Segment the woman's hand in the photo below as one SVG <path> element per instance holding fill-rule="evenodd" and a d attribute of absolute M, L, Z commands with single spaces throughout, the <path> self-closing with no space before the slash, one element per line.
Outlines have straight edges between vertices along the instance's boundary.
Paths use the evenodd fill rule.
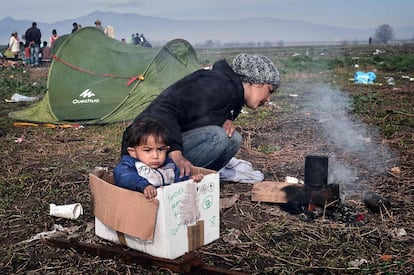
<path fill-rule="evenodd" d="M 229 138 L 230 137 L 233 135 L 233 134 L 235 130 L 235 125 L 234 127 L 233 121 L 228 119 L 224 122 L 223 126 L 222 126 Z"/>
<path fill-rule="evenodd" d="M 174 162 L 179 169 L 180 170 L 180 174 L 179 177 L 181 178 L 184 176 L 189 176 L 191 172 L 191 167 L 192 165 L 190 161 L 183 157 L 182 152 L 178 150 L 176 150 L 169 153 L 169 156 Z"/>

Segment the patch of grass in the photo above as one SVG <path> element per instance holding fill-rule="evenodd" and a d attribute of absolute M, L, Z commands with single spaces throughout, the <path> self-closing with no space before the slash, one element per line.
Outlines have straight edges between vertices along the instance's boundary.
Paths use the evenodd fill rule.
<path fill-rule="evenodd" d="M 380 57 L 379 55 L 376 59 L 377 64 L 377 68 L 385 71 L 392 72 L 392 71 L 399 72 L 405 72 L 414 70 L 414 54 L 408 54 L 400 55 L 396 54 L 398 55 Z"/>
<path fill-rule="evenodd" d="M 270 144 L 262 144 L 264 145 L 260 145 L 257 149 L 257 151 L 268 154 L 279 151 L 282 148 L 278 145 Z"/>
<path fill-rule="evenodd" d="M 25 68 L 15 68 L 13 69 L 5 69 L 0 72 L 1 77 L 0 80 L 0 96 L 6 98 L 7 98 L 16 93 L 29 96 L 34 95 L 44 94 L 46 91 L 46 82 L 44 78 L 35 79 L 31 79 L 30 75 Z"/>

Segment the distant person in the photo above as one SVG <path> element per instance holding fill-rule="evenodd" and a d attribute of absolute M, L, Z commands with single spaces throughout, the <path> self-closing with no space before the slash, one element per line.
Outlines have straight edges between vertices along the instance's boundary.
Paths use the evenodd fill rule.
<path fill-rule="evenodd" d="M 52 34 L 50 38 L 50 48 L 52 48 L 55 42 L 58 39 L 59 35 L 58 37 L 56 29 L 53 29 L 52 32 Z"/>
<path fill-rule="evenodd" d="M 22 40 L 24 41 L 23 46 L 24 50 L 22 56 L 23 61 L 23 65 L 30 65 L 30 48 L 26 39 L 25 35 L 22 35 Z"/>
<path fill-rule="evenodd" d="M 30 51 L 30 46 L 29 48 L 28 46 L 24 48 L 24 53 L 23 64 L 25 65 L 29 65 L 31 64 Z"/>
<path fill-rule="evenodd" d="M 114 38 L 115 38 L 115 30 L 113 26 L 109 25 L 108 25 L 105 27 L 104 28 L 100 19 L 96 19 L 95 23 L 95 27 L 99 30 L 101 31 L 109 37 Z"/>
<path fill-rule="evenodd" d="M 102 27 L 102 23 L 100 19 L 97 19 L 94 23 L 96 28 L 101 31 L 104 32 L 105 32 L 105 30 L 103 26 Z"/>
<path fill-rule="evenodd" d="M 48 45 L 48 43 L 49 42 L 45 41 L 43 42 L 43 46 L 41 50 L 42 56 L 42 62 L 50 62 L 51 60 L 51 49 Z"/>
<path fill-rule="evenodd" d="M 167 137 L 166 129 L 157 122 L 150 119 L 139 120 L 134 122 L 127 132 L 127 154 L 123 156 L 115 168 L 113 172 L 116 185 L 130 190 L 142 192 L 147 199 L 153 199 L 157 194 L 156 188 L 162 186 L 168 185 L 185 180 L 192 179 L 197 182 L 201 181 L 203 177 L 202 174 L 180 177 L 180 173 L 179 169 L 172 160 L 167 155 L 169 148 L 166 143 Z"/>
<path fill-rule="evenodd" d="M 107 36 L 115 39 L 115 30 L 113 26 L 109 25 L 108 25 L 104 28 L 104 32 Z"/>
<path fill-rule="evenodd" d="M 79 28 L 78 24 L 75 22 L 72 24 L 73 27 L 71 32 L 72 34 L 78 30 Z"/>
<path fill-rule="evenodd" d="M 140 37 L 139 33 L 136 33 L 135 36 L 134 41 L 134 45 L 140 45 L 141 43 Z"/>
<path fill-rule="evenodd" d="M 131 34 L 131 43 L 132 45 L 136 45 L 135 42 L 135 34 Z"/>
<path fill-rule="evenodd" d="M 14 60 L 17 60 L 20 52 L 20 43 L 19 39 L 18 34 L 17 32 L 13 32 L 11 35 L 8 46 L 8 50 L 10 50 L 10 51 L 14 57 Z"/>
<path fill-rule="evenodd" d="M 372 37 L 369 37 L 369 45 L 373 44 L 372 43 Z"/>
<path fill-rule="evenodd" d="M 150 47 L 151 49 L 152 45 L 145 39 L 147 38 L 145 38 L 143 33 L 141 33 L 140 38 L 140 45 L 144 47 Z"/>
<path fill-rule="evenodd" d="M 40 57 L 39 59 L 41 40 L 41 32 L 37 27 L 37 23 L 33 22 L 31 28 L 27 29 L 27 30 L 25 34 L 26 42 L 30 48 L 30 64 L 32 67 L 35 66 L 39 66 Z"/>
<path fill-rule="evenodd" d="M 124 38 L 122 38 L 121 41 L 123 44 L 127 44 L 126 41 L 126 39 Z"/>

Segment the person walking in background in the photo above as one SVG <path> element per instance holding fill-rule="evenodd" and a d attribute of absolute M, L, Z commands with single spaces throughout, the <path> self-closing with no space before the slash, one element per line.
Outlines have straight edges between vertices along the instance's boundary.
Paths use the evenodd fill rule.
<path fill-rule="evenodd" d="M 30 47 L 30 65 L 33 66 L 39 66 L 39 62 L 40 60 L 39 55 L 40 51 L 41 39 L 41 32 L 37 27 L 37 23 L 33 22 L 31 28 L 27 29 L 27 30 L 25 34 L 26 42 L 27 42 L 29 47 Z"/>
<path fill-rule="evenodd" d="M 50 48 L 52 48 L 55 42 L 58 38 L 57 32 L 56 29 L 53 29 L 52 32 L 52 34 L 50 38 L 50 42 L 49 45 L 50 43 Z"/>
<path fill-rule="evenodd" d="M 8 51 L 9 49 L 14 56 L 14 59 L 17 60 L 20 52 L 20 42 L 18 37 L 18 33 L 17 32 L 13 32 L 11 35 L 9 42 Z"/>

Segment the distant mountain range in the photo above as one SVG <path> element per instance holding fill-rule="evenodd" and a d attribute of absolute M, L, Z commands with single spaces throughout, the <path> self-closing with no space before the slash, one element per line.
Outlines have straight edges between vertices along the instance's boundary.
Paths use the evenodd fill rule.
<path fill-rule="evenodd" d="M 86 26 L 93 26 L 96 19 L 100 19 L 104 25 L 114 26 L 116 39 L 125 38 L 128 42 L 134 33 L 144 33 L 145 37 L 154 45 L 161 44 L 176 38 L 183 38 L 194 44 L 202 44 L 208 41 L 218 44 L 235 43 L 252 43 L 253 45 L 267 43 L 273 44 L 277 43 L 290 44 L 288 43 L 324 42 L 329 43 L 346 41 L 350 43 L 357 41 L 367 42 L 369 37 L 374 35 L 376 28 L 349 28 L 315 24 L 299 21 L 270 18 L 250 18 L 235 20 L 208 21 L 204 20 L 177 20 L 133 14 L 122 14 L 110 12 L 94 12 L 87 15 L 69 20 L 58 21 L 52 24 L 37 22 L 39 28 L 42 32 L 42 41 L 49 41 L 52 30 L 56 29 L 59 35 L 67 34 L 71 32 L 73 22 Z M 32 20 L 16 20 L 8 16 L 0 21 L 0 45 L 7 44 L 12 31 L 17 31 L 20 38 L 31 25 Z M 414 39 L 414 26 L 401 28 L 393 28 L 396 39 Z"/>

